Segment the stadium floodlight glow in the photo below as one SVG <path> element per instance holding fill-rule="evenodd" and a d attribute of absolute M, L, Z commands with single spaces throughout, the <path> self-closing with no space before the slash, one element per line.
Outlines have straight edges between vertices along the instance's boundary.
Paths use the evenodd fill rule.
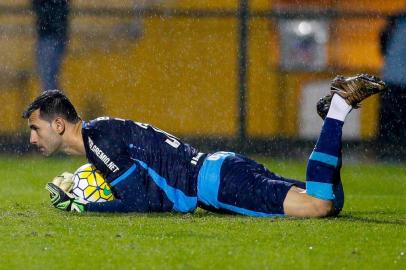
<path fill-rule="evenodd" d="M 309 35 L 313 31 L 311 23 L 310 23 L 307 21 L 302 21 L 298 24 L 297 31 L 298 29 L 298 34 L 302 36 Z"/>
<path fill-rule="evenodd" d="M 281 19 L 278 21 L 280 42 L 280 69 L 287 71 L 301 70 L 304 71 L 319 71 L 325 69 L 327 65 L 327 44 L 329 36 L 329 22 L 325 20 L 309 19 Z"/>

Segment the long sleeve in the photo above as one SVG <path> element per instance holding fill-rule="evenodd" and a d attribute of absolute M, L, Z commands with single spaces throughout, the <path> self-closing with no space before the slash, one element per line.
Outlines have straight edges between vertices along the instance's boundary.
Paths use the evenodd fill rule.
<path fill-rule="evenodd" d="M 87 210 L 91 212 L 144 212 L 148 211 L 148 201 L 146 197 L 145 185 L 140 174 L 139 166 L 133 164 L 123 173 L 112 181 L 110 182 L 116 198 L 115 200 L 99 203 L 90 203 L 87 205 L 88 209 Z"/>

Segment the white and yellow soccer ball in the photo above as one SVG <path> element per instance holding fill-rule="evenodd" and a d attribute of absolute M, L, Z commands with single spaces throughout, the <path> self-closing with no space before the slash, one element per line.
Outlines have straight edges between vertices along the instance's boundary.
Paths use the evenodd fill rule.
<path fill-rule="evenodd" d="M 72 193 L 76 196 L 85 200 L 89 202 L 104 202 L 114 200 L 114 196 L 111 189 L 110 185 L 106 182 L 102 174 L 96 168 L 93 164 L 88 163 L 82 166 L 77 169 L 73 176 L 73 184 Z"/>

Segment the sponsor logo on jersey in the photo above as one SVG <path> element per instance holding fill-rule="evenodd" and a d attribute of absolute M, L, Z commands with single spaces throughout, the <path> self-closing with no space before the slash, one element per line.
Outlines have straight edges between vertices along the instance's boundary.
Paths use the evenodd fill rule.
<path fill-rule="evenodd" d="M 95 154 L 107 167 L 107 168 L 113 172 L 115 172 L 119 171 L 119 169 L 117 165 L 112 161 L 111 160 L 98 146 L 94 144 L 94 143 L 90 137 L 88 137 L 88 142 L 90 150 L 95 153 Z"/>

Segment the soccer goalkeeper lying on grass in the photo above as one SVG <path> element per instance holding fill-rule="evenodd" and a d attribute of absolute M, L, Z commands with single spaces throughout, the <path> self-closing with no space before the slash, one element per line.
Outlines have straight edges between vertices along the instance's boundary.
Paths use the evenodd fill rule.
<path fill-rule="evenodd" d="M 386 87 L 382 81 L 375 77 L 367 75 L 346 78 L 338 76 L 332 81 L 330 93 L 319 101 L 316 108 L 324 123 L 318 141 L 308 160 L 306 183 L 280 176 L 269 171 L 263 166 L 244 156 L 230 152 L 202 153 L 172 135 L 150 125 L 127 120 L 103 117 L 87 122 L 81 121 L 74 107 L 65 95 L 57 90 L 45 91 L 32 102 L 23 114 L 31 130 L 30 143 L 36 145 L 41 153 L 47 156 L 57 151 L 73 155 L 83 155 L 102 172 L 114 193 L 116 200 L 96 203 L 87 203 L 79 200 L 72 195 L 64 191 L 64 186 L 57 182 L 47 184 L 47 188 L 51 193 L 51 201 L 56 208 L 68 211 L 117 212 L 158 212 L 173 211 L 185 213 L 192 212 L 198 207 L 210 210 L 253 216 L 269 217 L 284 215 L 300 217 L 324 217 L 338 214 L 343 207 L 344 197 L 340 176 L 342 128 L 346 117 L 353 108 L 357 108 L 360 102 L 371 95 L 384 91 Z"/>

